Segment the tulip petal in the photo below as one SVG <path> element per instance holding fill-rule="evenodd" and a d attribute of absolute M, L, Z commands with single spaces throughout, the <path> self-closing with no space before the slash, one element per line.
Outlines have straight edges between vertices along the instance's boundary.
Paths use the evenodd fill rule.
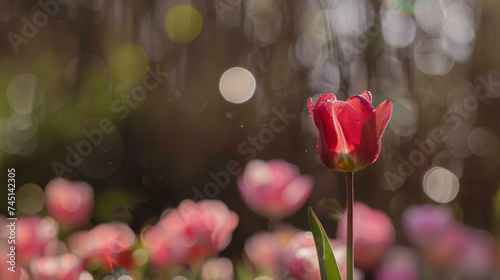
<path fill-rule="evenodd" d="M 390 100 L 386 100 L 379 105 L 374 112 L 376 116 L 376 133 L 378 137 L 381 137 L 391 117 L 392 113 L 392 103 Z"/>
<path fill-rule="evenodd" d="M 340 101 L 326 102 L 321 105 L 316 107 L 314 113 L 319 134 L 318 141 L 318 150 L 319 156 L 323 162 L 327 167 L 332 168 L 336 167 L 335 163 L 335 159 L 333 158 L 333 154 L 338 154 L 341 147 L 339 147 L 339 136 L 342 137 L 342 130 L 338 131 L 334 124 L 339 122 L 335 118 L 334 109 L 334 105 L 338 103 L 338 105 L 345 104 L 345 102 Z"/>
<path fill-rule="evenodd" d="M 318 139 L 317 144 L 318 150 L 318 154 L 324 165 L 329 168 L 334 170 L 341 171 L 335 163 L 333 157 L 333 155 L 329 148 L 327 144 L 323 144 L 327 142 L 325 138 L 321 133 Z"/>
<path fill-rule="evenodd" d="M 384 131 L 390 119 L 392 112 L 392 104 L 390 100 L 386 100 L 377 107 L 374 112 L 364 123 L 361 135 L 362 142 L 359 148 L 359 155 L 356 166 L 359 167 L 358 170 L 376 161 L 379 155 L 381 147 L 381 138 Z"/>
<path fill-rule="evenodd" d="M 357 95 L 348 99 L 348 101 L 344 104 L 334 105 L 334 113 L 336 117 L 333 117 L 339 122 L 343 136 L 343 144 L 344 150 L 339 152 L 350 153 L 356 161 L 358 148 L 361 142 L 362 127 L 364 122 L 373 114 L 373 107 L 367 99 Z"/>
<path fill-rule="evenodd" d="M 324 103 L 327 102 L 333 102 L 337 101 L 336 96 L 334 94 L 328 93 L 329 94 L 324 94 L 321 96 L 320 97 L 316 103 L 315 109 L 316 109 Z"/>
<path fill-rule="evenodd" d="M 372 96 L 371 92 L 367 91 L 365 91 L 360 95 L 365 98 L 371 103 L 372 103 Z"/>
<path fill-rule="evenodd" d="M 315 106 L 313 106 L 312 100 L 310 97 L 308 100 L 308 106 L 310 115 L 313 120 L 314 124 L 318 127 L 318 120 L 316 120 L 314 114 L 314 110 L 315 110 L 326 102 L 335 102 L 336 100 L 336 96 L 333 94 L 324 94 L 318 99 Z"/>
<path fill-rule="evenodd" d="M 310 97 L 308 100 L 308 107 L 310 115 L 313 121 L 317 128 L 317 126 L 318 126 L 315 119 L 314 112 L 314 107 L 312 101 L 312 100 Z"/>
<path fill-rule="evenodd" d="M 374 109 L 374 108 L 370 101 L 366 98 L 359 95 L 354 95 L 345 102 L 352 106 L 361 117 L 362 118 L 366 119 L 373 113 Z"/>

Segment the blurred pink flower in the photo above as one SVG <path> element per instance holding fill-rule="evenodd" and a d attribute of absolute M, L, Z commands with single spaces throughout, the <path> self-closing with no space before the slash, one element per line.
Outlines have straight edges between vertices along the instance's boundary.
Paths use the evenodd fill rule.
<path fill-rule="evenodd" d="M 354 265 L 358 268 L 367 271 L 373 269 L 383 258 L 388 249 L 392 246 L 394 239 L 394 228 L 390 219 L 384 212 L 369 207 L 365 204 L 360 202 L 353 203 L 353 235 Z M 347 229 L 347 212 L 344 212 L 341 219 L 337 232 L 337 238 L 346 242 L 347 238 L 346 227 Z"/>
<path fill-rule="evenodd" d="M 494 253 L 495 243 L 493 238 L 488 232 L 477 230 L 473 230 L 462 224 L 456 222 L 451 224 L 446 228 L 441 231 L 433 241 L 422 248 L 424 254 L 434 265 L 448 270 L 453 274 L 466 279 L 486 279 L 488 274 L 492 272 L 495 258 Z"/>
<path fill-rule="evenodd" d="M 79 231 L 72 234 L 68 237 L 67 242 L 70 250 L 75 254 L 81 258 L 88 260 L 96 258 L 100 260 L 102 266 L 107 270 L 112 270 L 118 267 L 127 268 L 132 268 L 131 250 L 136 241 L 136 237 L 134 233 L 127 224 L 119 222 L 101 224 L 88 231 Z"/>
<path fill-rule="evenodd" d="M 244 250 L 251 263 L 259 270 L 264 270 L 268 272 L 273 272 L 279 266 L 281 258 L 282 249 L 279 243 L 277 242 L 275 234 L 270 232 L 258 232 L 252 236 L 245 242 L 245 246 Z"/>
<path fill-rule="evenodd" d="M 6 265 L 5 267 L 0 270 L 0 279 L 5 280 L 29 280 L 31 279 L 29 275 L 24 268 L 16 268 L 15 272 L 10 271 Z"/>
<path fill-rule="evenodd" d="M 33 259 L 31 266 L 31 270 L 35 280 L 71 280 L 78 279 L 80 274 L 83 269 L 83 265 L 82 261 L 72 254 L 67 254 L 59 256 L 45 256 L 37 259 Z"/>
<path fill-rule="evenodd" d="M 172 210 L 167 214 L 154 226 L 144 232 L 142 240 L 151 257 L 151 261 L 158 267 L 166 266 L 187 265 L 194 261 L 203 261 L 203 259 L 215 256 L 219 252 L 226 247 L 229 243 L 232 233 L 238 224 L 238 218 L 237 214 L 229 210 L 223 202 L 215 200 L 206 200 L 195 203 L 189 200 L 184 200 L 177 209 Z"/>
<path fill-rule="evenodd" d="M 442 231 L 453 223 L 453 215 L 450 209 L 446 207 L 427 204 L 417 206 L 410 206 L 403 212 L 402 220 L 406 236 L 411 243 L 416 246 L 419 247 L 427 245 L 435 239 Z"/>
<path fill-rule="evenodd" d="M 75 182 L 69 181 L 63 178 L 55 178 L 48 183 L 45 189 L 45 193 L 46 207 L 49 214 L 53 217 L 63 226 L 70 229 L 76 228 L 86 223 L 91 217 L 93 211 L 94 195 L 92 187 L 88 184 L 83 182 Z"/>
<path fill-rule="evenodd" d="M 150 257 L 151 262 L 158 268 L 165 266 L 172 266 L 177 265 L 176 260 L 172 256 L 170 252 L 172 250 L 167 242 L 168 239 L 173 239 L 174 237 L 170 235 L 159 230 L 157 226 L 151 226 L 144 229 L 141 234 L 141 240 Z"/>
<path fill-rule="evenodd" d="M 59 232 L 57 224 L 52 218 L 44 218 L 35 215 L 31 216 L 24 216 L 18 219 L 16 225 L 16 248 L 17 264 L 28 270 L 31 259 L 42 256 L 55 254 L 58 244 L 58 232 Z"/>
<path fill-rule="evenodd" d="M 442 267 L 449 267 L 458 259 L 459 255 L 464 249 L 469 238 L 470 230 L 461 224 L 455 223 L 451 223 L 445 228 L 441 230 L 431 242 L 420 247 L 424 255 L 428 257 L 435 265 Z"/>
<path fill-rule="evenodd" d="M 419 274 L 418 267 L 419 269 L 418 257 L 412 248 L 405 247 L 401 246 L 397 246 L 390 249 L 387 253 L 382 262 L 378 267 L 375 272 L 374 277 L 375 280 L 415 280 L 419 279 Z"/>
<path fill-rule="evenodd" d="M 267 162 L 260 160 L 252 160 L 246 166 L 244 172 L 238 179 L 238 186 L 242 197 L 247 206 L 255 212 L 263 217 L 280 219 L 294 214 L 304 203 L 312 190 L 313 182 L 312 178 L 308 176 L 301 176 L 296 166 L 281 160 L 271 160 Z"/>
<path fill-rule="evenodd" d="M 280 228 L 272 232 L 258 232 L 256 233 L 246 240 L 244 250 L 250 262 L 259 270 L 263 270 L 274 275 L 279 275 L 282 256 L 288 243 L 298 230 L 292 227 L 283 227 L 285 228 Z"/>
<path fill-rule="evenodd" d="M 295 234 L 290 240 L 282 256 L 283 264 L 288 273 L 288 278 L 300 280 L 319 280 L 321 279 L 316 249 L 312 233 L 308 231 L 306 232 L 302 231 Z M 336 261 L 341 273 L 345 280 L 346 266 L 346 255 L 345 244 L 339 240 L 330 240 L 330 244 L 333 250 Z M 362 279 L 363 275 L 359 271 L 355 271 L 354 278 L 355 280 Z"/>
<path fill-rule="evenodd" d="M 289 242 L 283 255 L 283 264 L 287 271 L 289 278 L 300 280 L 321 280 L 317 255 L 313 236 L 311 232 L 302 232 L 304 231 L 296 233 Z"/>
<path fill-rule="evenodd" d="M 448 271 L 452 274 L 468 279 L 483 279 L 493 271 L 495 256 L 494 250 L 495 244 L 494 240 L 490 233 L 479 230 L 474 230 L 454 220 L 451 210 L 445 206 L 424 205 L 410 207 L 403 213 L 403 222 L 406 228 L 406 234 L 408 238 L 434 266 Z"/>
<path fill-rule="evenodd" d="M 495 271 L 494 267 L 495 265 L 495 254 L 494 250 L 495 246 L 495 241 L 492 235 L 488 232 L 480 230 L 470 230 L 469 238 L 466 242 L 462 252 L 458 256 L 457 262 L 454 265 L 454 269 L 461 278 L 468 279 L 488 279 L 487 275 L 489 275 Z"/>

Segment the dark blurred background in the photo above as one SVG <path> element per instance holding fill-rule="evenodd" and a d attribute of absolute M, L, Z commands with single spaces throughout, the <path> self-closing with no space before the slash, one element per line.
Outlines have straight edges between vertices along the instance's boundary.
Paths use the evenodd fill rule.
<path fill-rule="evenodd" d="M 266 0 L 156 1 L 97 0 L 25 1 L 1 0 L 0 5 L 0 164 L 5 175 L 7 168 L 16 167 L 17 190 L 28 184 L 28 188 L 18 196 L 18 214 L 44 214 L 42 191 L 47 182 L 57 176 L 89 182 L 94 188 L 96 196 L 94 224 L 116 220 L 127 221 L 136 232 L 147 224 L 154 224 L 164 209 L 177 206 L 184 199 L 200 199 L 197 194 L 223 201 L 241 217 L 232 242 L 222 255 L 240 259 L 244 240 L 257 230 L 269 229 L 269 222 L 250 211 L 240 198 L 235 176 L 231 176 L 229 185 L 208 196 L 204 187 L 215 180 L 211 173 L 227 172 L 227 162 L 236 161 L 241 170 L 250 159 L 283 159 L 297 165 L 302 172 L 314 176 L 316 186 L 302 210 L 285 221 L 305 230 L 307 226 L 306 208 L 330 197 L 345 205 L 344 179 L 340 173 L 333 173 L 322 166 L 316 153 L 316 133 L 306 106 L 307 98 L 333 92 L 342 100 L 369 89 L 374 95 L 374 106 L 389 98 L 394 104 L 393 117 L 384 135 L 381 155 L 374 165 L 355 174 L 355 198 L 389 214 L 397 230 L 396 241 L 405 244 L 400 225 L 401 212 L 409 205 L 429 202 L 450 204 L 458 218 L 468 225 L 490 231 L 498 238 L 500 211 L 499 179 L 500 151 L 499 131 L 500 61 L 500 3 L 496 1 L 459 0 L 455 1 L 416 0 L 366 1 L 359 0 L 305 1 Z M 329 233 L 335 233 L 336 224 L 326 212 L 318 211 Z M 281 117 L 284 125 L 282 130 L 273 129 L 271 119 Z M 233 73 L 223 81 L 222 75 L 234 66 Z M 7 188 L 0 188 L 3 198 Z"/>

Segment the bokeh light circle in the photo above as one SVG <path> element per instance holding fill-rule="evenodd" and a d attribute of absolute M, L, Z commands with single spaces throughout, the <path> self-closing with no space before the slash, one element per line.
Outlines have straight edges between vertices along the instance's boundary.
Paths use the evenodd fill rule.
<path fill-rule="evenodd" d="M 453 41 L 460 44 L 465 44 L 471 42 L 475 36 L 474 23 L 474 15 L 472 10 L 466 3 L 461 3 L 457 1 L 459 3 L 453 3 L 446 7 L 445 12 L 446 16 L 444 20 L 443 31 L 446 35 L 448 37 Z"/>
<path fill-rule="evenodd" d="M 19 141 L 27 141 L 31 139 L 37 135 L 38 131 L 38 120 L 35 114 L 22 114 L 14 113 L 10 115 L 10 116 L 7 122 L 7 131 L 12 138 Z"/>
<path fill-rule="evenodd" d="M 206 260 L 202 267 L 201 275 L 203 279 L 232 279 L 234 274 L 232 262 L 226 258 L 212 258 L 207 260 Z"/>
<path fill-rule="evenodd" d="M 420 71 L 426 74 L 431 75 L 443 75 L 449 72 L 454 65 L 454 61 L 448 57 L 442 45 L 442 43 L 439 39 L 423 38 L 416 45 L 414 49 L 414 60 L 415 64 Z"/>
<path fill-rule="evenodd" d="M 417 28 L 415 22 L 412 17 L 402 11 L 388 7 L 384 4 L 381 8 L 382 20 L 381 24 L 382 26 L 382 34 L 386 42 L 393 47 L 398 48 L 402 48 L 407 46 L 412 43 L 415 37 Z"/>
<path fill-rule="evenodd" d="M 310 73 L 308 79 L 308 83 L 310 88 L 315 90 L 318 92 L 337 92 L 340 86 L 341 79 L 340 78 L 340 71 L 337 65 L 329 62 L 316 66 Z"/>
<path fill-rule="evenodd" d="M 411 136 L 417 131 L 418 127 L 418 118 L 419 114 L 417 102 L 412 99 L 400 99 L 394 102 L 393 112 L 393 116 L 392 120 L 389 124 L 390 128 L 397 134 L 403 136 Z"/>
<path fill-rule="evenodd" d="M 499 142 L 498 138 L 495 132 L 488 128 L 480 127 L 476 128 L 470 132 L 467 138 L 467 143 L 469 148 L 473 154 L 480 156 L 485 156 L 495 154 L 497 153 L 499 146 L 498 142 Z"/>
<path fill-rule="evenodd" d="M 195 39 L 200 33 L 202 28 L 203 22 L 202 18 L 199 12 L 193 7 L 189 5 L 176 5 L 169 9 L 165 19 L 165 29 L 168 35 L 173 41 L 181 43 L 186 43 L 191 41 Z"/>
<path fill-rule="evenodd" d="M 326 58 L 328 53 L 326 49 L 327 41 L 326 37 L 322 34 L 314 32 L 309 31 L 300 35 L 295 44 L 295 56 L 298 62 L 303 66 L 307 67 L 311 67 L 323 62 Z"/>
<path fill-rule="evenodd" d="M 438 34 L 442 29 L 444 22 L 445 15 L 444 14 L 443 6 L 441 1 L 427 0 L 417 0 L 414 4 L 414 11 L 416 20 L 419 27 L 425 32 L 429 34 Z"/>
<path fill-rule="evenodd" d="M 78 280 L 94 280 L 93 276 L 88 272 L 86 271 L 82 271 L 79 276 Z"/>
<path fill-rule="evenodd" d="M 355 38 L 365 32 L 373 23 L 375 14 L 372 2 L 359 0 L 338 0 L 334 1 L 331 1 L 334 6 L 330 9 L 327 10 L 329 19 L 333 28 L 334 28 L 337 34 L 344 36 Z"/>
<path fill-rule="evenodd" d="M 18 210 L 26 214 L 36 214 L 41 211 L 44 205 L 44 193 L 42 189 L 38 185 L 29 183 L 22 186 L 17 190 L 17 200 Z"/>
<path fill-rule="evenodd" d="M 109 62 L 110 68 L 114 76 L 119 80 L 125 82 L 140 81 L 147 72 L 149 64 L 149 60 L 148 56 L 142 47 L 138 45 L 131 43 L 126 43 L 120 45 L 114 49 L 109 58 Z"/>
<path fill-rule="evenodd" d="M 427 196 L 433 200 L 439 203 L 447 203 L 453 200 L 457 195 L 459 191 L 459 181 L 456 175 L 450 171 L 444 168 L 440 167 L 433 167 L 424 174 L 423 181 L 423 189 Z"/>
<path fill-rule="evenodd" d="M 45 98 L 45 89 L 43 85 L 37 77 L 31 74 L 27 73 L 23 73 L 15 77 L 9 84 L 6 92 L 7 100 L 11 108 L 16 112 L 20 114 L 28 114 L 32 112 L 35 108 L 42 104 Z"/>
<path fill-rule="evenodd" d="M 253 75 L 250 71 L 240 67 L 234 67 L 226 71 L 222 76 L 220 80 L 219 87 L 221 93 L 224 99 L 232 103 L 240 104 L 247 101 L 254 95 L 256 87 L 256 81 Z"/>
<path fill-rule="evenodd" d="M 132 256 L 134 263 L 141 266 L 146 264 L 148 260 L 148 253 L 143 249 L 137 249 L 133 252 Z"/>

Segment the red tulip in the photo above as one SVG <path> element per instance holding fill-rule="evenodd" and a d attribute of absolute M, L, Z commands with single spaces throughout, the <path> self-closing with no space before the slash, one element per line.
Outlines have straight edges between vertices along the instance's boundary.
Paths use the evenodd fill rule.
<path fill-rule="evenodd" d="M 326 94 L 322 95 L 314 107 L 311 99 L 308 100 L 308 105 L 311 116 L 319 132 L 318 145 L 318 152 L 322 161 L 327 167 L 336 171 L 353 172 L 361 169 L 373 163 L 378 158 L 381 148 L 381 137 L 390 119 L 392 112 L 392 104 L 390 100 L 383 101 L 376 109 L 371 105 L 372 97 L 370 92 L 366 91 L 360 95 L 356 95 L 350 98 L 345 102 L 336 100 L 335 94 Z"/>

